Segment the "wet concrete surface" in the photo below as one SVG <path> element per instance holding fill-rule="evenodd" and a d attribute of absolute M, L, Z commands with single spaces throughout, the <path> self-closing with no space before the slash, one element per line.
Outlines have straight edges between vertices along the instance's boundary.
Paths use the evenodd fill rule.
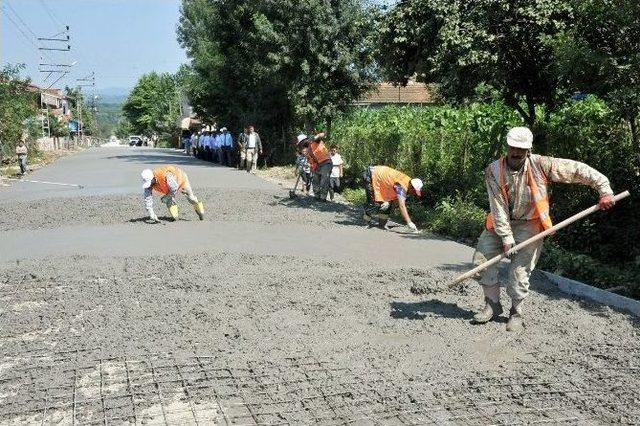
<path fill-rule="evenodd" d="M 481 303 L 481 291 L 473 281 L 451 291 L 446 284 L 469 264 L 470 248 L 437 237 L 405 235 L 364 228 L 358 221 L 358 211 L 344 205 L 318 204 L 304 198 L 289 201 L 286 191 L 246 173 L 202 163 L 171 151 L 114 148 L 88 150 L 35 173 L 32 178 L 86 184 L 86 190 L 48 189 L 21 183 L 0 194 L 0 424 L 378 424 L 634 424 L 640 416 L 638 320 L 629 315 L 563 295 L 538 273 L 526 306 L 526 330 L 513 334 L 504 332 L 506 317 L 481 327 L 470 323 L 471 316 Z M 139 170 L 163 162 L 181 163 L 208 210 L 202 223 L 182 199 L 180 221 L 153 225 L 143 222 Z"/>

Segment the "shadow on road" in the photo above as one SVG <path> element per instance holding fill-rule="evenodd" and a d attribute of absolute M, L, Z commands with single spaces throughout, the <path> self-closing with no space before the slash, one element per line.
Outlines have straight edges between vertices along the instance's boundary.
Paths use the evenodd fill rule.
<path fill-rule="evenodd" d="M 226 168 L 233 169 L 230 167 L 223 166 L 219 164 L 198 159 L 179 152 L 165 151 L 161 151 L 161 153 L 146 153 L 142 152 L 134 154 L 130 154 L 114 155 L 106 158 L 109 159 L 115 159 L 133 163 L 148 164 L 156 164 L 154 165 L 164 164 L 187 165 L 191 166 L 212 167 Z"/>
<path fill-rule="evenodd" d="M 160 224 L 164 224 L 168 222 L 170 223 L 177 222 L 190 222 L 191 220 L 180 217 L 176 220 L 169 216 L 158 216 L 158 219 L 162 222 L 151 222 L 148 216 L 143 216 L 145 217 L 136 218 L 128 220 L 129 223 L 145 223 L 153 225 Z"/>
<path fill-rule="evenodd" d="M 291 208 L 302 209 L 308 209 L 325 213 L 335 213 L 341 215 L 335 218 L 334 223 L 343 225 L 358 226 L 364 225 L 361 218 L 361 212 L 356 207 L 346 204 L 331 202 L 323 202 L 315 200 L 313 197 L 305 196 L 299 196 L 295 198 L 283 197 L 274 195 L 274 202 L 269 204 L 274 206 L 278 205 Z"/>
<path fill-rule="evenodd" d="M 453 303 L 449 303 L 434 299 L 425 301 L 419 302 L 399 302 L 395 301 L 390 303 L 391 309 L 391 317 L 397 319 L 424 320 L 430 313 L 437 317 L 448 318 L 465 319 L 470 320 L 475 314 L 471 311 L 464 309 Z"/>

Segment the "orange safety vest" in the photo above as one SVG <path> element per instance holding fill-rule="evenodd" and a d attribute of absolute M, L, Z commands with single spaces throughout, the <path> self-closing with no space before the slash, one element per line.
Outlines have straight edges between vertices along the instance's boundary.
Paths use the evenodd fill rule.
<path fill-rule="evenodd" d="M 408 175 L 387 166 L 376 166 L 372 168 L 371 176 L 375 202 L 383 202 L 392 201 L 397 199 L 397 194 L 394 188 L 396 183 L 401 185 L 408 194 L 411 179 Z"/>
<path fill-rule="evenodd" d="M 550 215 L 550 208 L 547 187 L 548 179 L 541 166 L 539 156 L 534 156 L 529 158 L 529 165 L 527 175 L 528 185 L 532 195 L 532 201 L 534 205 L 536 217 L 532 218 L 539 220 L 541 225 L 544 230 L 550 229 L 553 225 Z M 506 158 L 502 156 L 499 160 L 495 161 L 489 166 L 501 189 L 502 196 L 507 206 L 509 206 L 509 199 L 505 173 L 506 167 Z M 492 213 L 488 213 L 486 219 L 485 226 L 487 230 L 494 230 L 494 221 Z"/>
<path fill-rule="evenodd" d="M 166 179 L 166 174 L 171 173 L 175 177 L 178 184 L 178 190 L 182 189 L 187 182 L 187 178 L 185 173 L 181 169 L 176 166 L 172 165 L 165 166 L 159 167 L 153 170 L 155 181 L 153 185 L 152 184 L 152 189 L 165 195 L 171 192 L 167 184 Z"/>
<path fill-rule="evenodd" d="M 307 158 L 313 172 L 315 172 L 320 164 L 322 164 L 331 159 L 330 153 L 323 141 L 316 141 L 309 144 L 307 152 Z"/>

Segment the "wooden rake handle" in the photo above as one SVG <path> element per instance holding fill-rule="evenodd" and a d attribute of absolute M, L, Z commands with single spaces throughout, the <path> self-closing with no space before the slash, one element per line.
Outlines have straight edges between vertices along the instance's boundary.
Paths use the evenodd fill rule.
<path fill-rule="evenodd" d="M 514 253 L 543 238 L 599 210 L 600 210 L 599 203 L 593 206 L 588 208 L 581 212 L 574 215 L 555 225 L 551 228 L 540 233 L 516 245 L 507 252 L 494 257 L 469 271 L 457 277 L 449 286 L 450 289 L 455 287 L 467 279 L 495 264 Z M 630 196 L 630 191 L 625 191 L 614 196 L 614 201 L 617 202 L 629 196 Z"/>

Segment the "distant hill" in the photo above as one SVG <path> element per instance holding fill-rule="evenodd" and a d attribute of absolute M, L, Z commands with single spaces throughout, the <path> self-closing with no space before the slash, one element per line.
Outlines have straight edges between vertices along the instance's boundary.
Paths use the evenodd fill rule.
<path fill-rule="evenodd" d="M 109 87 L 97 91 L 101 103 L 114 104 L 123 104 L 128 96 L 131 90 L 130 88 L 114 87 Z"/>

